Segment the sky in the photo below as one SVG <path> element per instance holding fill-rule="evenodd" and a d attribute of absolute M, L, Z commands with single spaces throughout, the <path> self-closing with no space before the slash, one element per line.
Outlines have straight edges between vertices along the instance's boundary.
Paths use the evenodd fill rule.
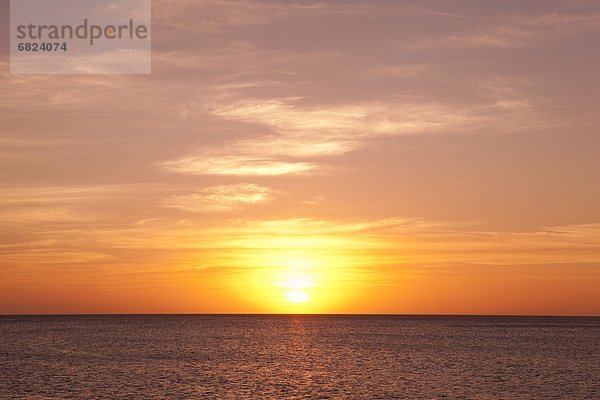
<path fill-rule="evenodd" d="M 8 1 L 0 1 L 1 48 L 0 73 L 0 313 L 374 313 L 600 315 L 600 115 L 598 108 L 600 57 L 600 3 L 591 0 L 467 1 L 306 1 L 154 0 L 152 4 L 152 75 L 10 75 L 8 64 Z"/>

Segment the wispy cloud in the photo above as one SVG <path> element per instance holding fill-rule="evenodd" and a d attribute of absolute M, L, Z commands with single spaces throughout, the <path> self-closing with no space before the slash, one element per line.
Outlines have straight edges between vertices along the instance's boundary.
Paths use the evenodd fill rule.
<path fill-rule="evenodd" d="M 429 102 L 420 103 L 408 101 L 396 101 L 316 106 L 301 106 L 298 99 L 272 99 L 268 100 L 247 99 L 239 101 L 233 101 L 226 104 L 215 104 L 212 113 L 218 117 L 263 125 L 287 136 L 311 135 L 315 136 L 324 135 L 334 138 L 356 138 L 391 134 L 396 135 L 433 130 L 461 121 L 461 116 L 457 109 L 450 110 L 442 105 Z"/>
<path fill-rule="evenodd" d="M 442 18 L 457 18 L 464 19 L 469 17 L 464 15 L 408 4 L 374 4 L 354 2 L 344 4 L 333 2 L 270 2 L 246 0 L 207 0 L 200 2 L 189 0 L 181 0 L 176 3 L 165 1 L 156 1 L 153 5 L 154 22 L 159 26 L 206 33 L 218 31 L 229 27 L 258 25 L 267 23 L 274 20 L 289 17 L 295 17 L 304 18 L 330 16 L 363 16 L 367 14 L 378 14 L 382 13 L 408 16 L 421 15 Z"/>
<path fill-rule="evenodd" d="M 528 79 L 494 75 L 478 81 L 476 89 L 479 98 L 477 102 L 462 103 L 429 101 L 423 98 L 411 97 L 389 97 L 380 101 L 317 105 L 302 97 L 290 98 L 253 98 L 233 90 L 217 96 L 215 100 L 195 103 L 185 106 L 186 115 L 202 112 L 232 123 L 242 123 L 262 130 L 264 134 L 248 139 L 235 140 L 219 145 L 203 146 L 190 154 L 159 164 L 172 171 L 187 174 L 210 175 L 268 175 L 273 176 L 316 172 L 322 166 L 326 157 L 340 156 L 372 144 L 377 139 L 407 135 L 475 132 L 484 128 L 505 133 L 559 125 L 558 117 L 547 114 L 542 110 L 550 104 L 541 97 L 529 95 L 531 83 Z M 396 73 L 395 69 L 389 70 L 385 68 L 375 73 Z M 237 125 L 237 129 L 248 129 L 243 125 Z"/>
<path fill-rule="evenodd" d="M 241 154 L 235 155 L 235 149 L 232 154 L 225 149 L 216 150 L 210 149 L 208 150 L 200 150 L 194 155 L 186 156 L 173 160 L 164 162 L 159 165 L 171 171 L 184 174 L 203 175 L 271 176 L 304 173 L 315 169 L 315 165 L 307 162 L 295 161 L 287 161 L 270 159 L 258 154 Z"/>
<path fill-rule="evenodd" d="M 4 186 L 0 188 L 0 192 L 4 193 L 0 201 L 0 205 L 17 205 L 15 206 L 30 204 L 58 204 L 79 203 L 87 201 L 95 201 L 105 199 L 109 199 L 117 195 L 122 195 L 139 193 L 140 189 L 149 188 L 141 184 L 115 185 L 34 185 L 11 187 Z"/>
<path fill-rule="evenodd" d="M 365 75 L 369 77 L 389 78 L 406 79 L 420 77 L 432 74 L 431 67 L 424 64 L 408 64 L 406 65 L 383 65 L 371 67 L 365 70 Z"/>
<path fill-rule="evenodd" d="M 525 47 L 543 41 L 548 41 L 592 31 L 600 30 L 600 13 L 595 12 L 579 13 L 562 13 L 555 12 L 546 14 L 530 15 L 507 15 L 500 17 L 496 17 L 492 20 L 488 18 L 481 18 L 473 22 L 468 29 L 444 36 L 431 36 L 417 37 L 401 42 L 400 47 L 407 49 L 429 49 L 448 48 L 465 49 Z"/>
<path fill-rule="evenodd" d="M 32 227 L 39 225 L 60 223 L 67 225 L 109 219 L 114 217 L 114 210 L 111 210 L 110 204 L 136 201 L 142 192 L 145 196 L 161 192 L 161 188 L 154 185 L 136 184 L 58 185 L 31 184 L 11 187 L 7 186 L 0 186 L 0 217 L 2 221 L 0 229 L 14 230 L 15 226 L 24 225 Z"/>
<path fill-rule="evenodd" d="M 314 106 L 302 106 L 298 104 L 300 99 L 246 99 L 242 100 L 210 104 L 205 108 L 212 114 L 227 120 L 254 124 L 269 129 L 271 133 L 254 139 L 242 140 L 216 147 L 201 148 L 194 154 L 162 163 L 163 167 L 176 172 L 192 174 L 225 175 L 280 175 L 310 172 L 317 167 L 313 159 L 319 157 L 345 154 L 362 146 L 367 140 L 378 137 L 434 132 L 455 127 L 476 117 L 467 114 L 468 110 L 451 109 L 435 103 L 383 102 Z"/>
<path fill-rule="evenodd" d="M 267 187 L 254 184 L 232 184 L 230 185 L 220 185 L 208 187 L 202 190 L 197 193 L 173 196 L 166 199 L 161 204 L 166 207 L 176 208 L 188 211 L 204 213 L 232 211 L 256 204 L 267 203 L 273 200 L 275 196 L 275 191 Z"/>
<path fill-rule="evenodd" d="M 26 241 L 17 238 L 11 246 L 0 247 L 0 253 L 10 254 L 14 262 L 19 255 L 42 248 L 48 251 L 55 248 L 58 253 L 92 252 L 106 255 L 126 264 L 135 261 L 136 256 L 148 251 L 150 256 L 159 252 L 165 256 L 194 260 L 198 264 L 227 268 L 236 266 L 228 263 L 233 258 L 245 265 L 251 262 L 254 254 L 286 251 L 295 253 L 325 251 L 331 254 L 354 254 L 352 264 L 367 269 L 382 265 L 395 266 L 412 265 L 416 268 L 430 264 L 456 266 L 465 264 L 494 265 L 513 265 L 565 263 L 599 263 L 600 259 L 597 249 L 600 244 L 600 224 L 590 224 L 543 228 L 522 232 L 477 230 L 475 226 L 448 221 L 436 221 L 408 218 L 362 219 L 333 219 L 301 218 L 254 220 L 230 219 L 201 224 L 193 220 L 162 219 L 105 224 L 83 227 L 76 221 L 52 229 L 51 241 L 41 244 L 47 238 L 46 221 L 38 221 L 40 228 L 37 233 L 26 235 Z M 198 196 L 182 196 L 169 199 L 167 206 L 194 211 L 225 211 L 256 204 L 266 204 L 269 195 L 261 189 L 243 189 L 215 188 Z M 223 200 L 223 208 L 216 204 L 217 199 Z"/>
<path fill-rule="evenodd" d="M 149 50 L 121 49 L 75 56 L 71 55 L 53 54 L 42 54 L 34 60 L 24 57 L 15 57 L 11 63 L 11 70 L 21 74 L 116 74 L 126 72 L 130 74 L 137 74 L 150 73 L 150 63 L 151 55 Z"/>

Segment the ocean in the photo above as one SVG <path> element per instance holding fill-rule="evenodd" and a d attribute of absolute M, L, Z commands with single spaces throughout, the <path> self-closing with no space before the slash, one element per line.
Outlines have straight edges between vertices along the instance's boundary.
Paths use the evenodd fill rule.
<path fill-rule="evenodd" d="M 0 316 L 0 399 L 600 399 L 600 318 L 566 317 L 391 316 L 296 315 L 108 315 L 104 316 Z"/>

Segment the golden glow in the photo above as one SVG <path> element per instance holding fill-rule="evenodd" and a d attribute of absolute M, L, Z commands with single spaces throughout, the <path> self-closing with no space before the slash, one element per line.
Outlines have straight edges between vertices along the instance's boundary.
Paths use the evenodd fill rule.
<path fill-rule="evenodd" d="M 306 291 L 299 290 L 295 290 L 286 292 L 285 293 L 287 301 L 294 303 L 301 303 L 310 301 L 310 298 Z"/>
<path fill-rule="evenodd" d="M 283 293 L 286 300 L 292 303 L 303 303 L 311 301 L 311 296 L 309 290 L 314 286 L 312 278 L 308 272 L 304 271 L 296 271 L 292 272 L 286 272 L 283 277 L 279 285 L 284 289 Z"/>
<path fill-rule="evenodd" d="M 242 295 L 267 312 L 288 313 L 319 313 L 326 312 L 345 300 L 345 291 L 340 289 L 355 272 L 352 261 L 347 252 L 343 256 L 339 248 L 325 246 L 330 242 L 326 240 L 321 242 L 316 238 L 304 238 L 303 243 L 311 243 L 298 249 L 294 245 L 299 239 L 290 237 L 287 241 L 288 246 L 284 246 L 286 238 L 278 237 L 273 244 L 268 237 L 252 238 L 252 244 L 262 250 L 252 252 L 251 262 L 245 252 L 240 252 L 238 261 L 244 266 L 244 276 L 240 276 L 240 280 L 247 282 L 240 287 L 236 285 L 238 291 L 244 290 Z"/>

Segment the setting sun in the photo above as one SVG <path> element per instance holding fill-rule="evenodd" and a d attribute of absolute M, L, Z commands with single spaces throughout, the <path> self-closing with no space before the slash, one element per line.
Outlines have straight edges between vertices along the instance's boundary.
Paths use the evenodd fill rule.
<path fill-rule="evenodd" d="M 335 241 L 325 237 L 316 237 L 309 234 L 303 235 L 288 228 L 277 227 L 279 234 L 274 242 L 269 234 L 259 237 L 255 234 L 249 242 L 245 242 L 246 248 L 230 259 L 231 264 L 240 266 L 240 271 L 232 290 L 246 301 L 251 302 L 257 309 L 277 313 L 313 313 L 330 312 L 348 300 L 347 291 L 341 289 L 350 285 L 357 275 L 356 262 L 362 262 L 366 266 L 368 261 L 357 252 L 353 254 L 345 250 L 345 238 L 337 237 Z M 299 241 L 304 243 L 303 249 L 296 246 Z"/>
<path fill-rule="evenodd" d="M 285 293 L 287 301 L 294 303 L 298 303 L 309 302 L 310 298 L 308 294 L 304 291 L 298 290 L 295 290 L 286 292 Z"/>
<path fill-rule="evenodd" d="M 283 293 L 287 301 L 294 303 L 303 303 L 311 301 L 309 289 L 313 287 L 314 285 L 309 273 L 305 271 L 300 272 L 294 272 L 286 273 L 281 282 L 280 281 L 280 286 L 285 289 Z"/>

